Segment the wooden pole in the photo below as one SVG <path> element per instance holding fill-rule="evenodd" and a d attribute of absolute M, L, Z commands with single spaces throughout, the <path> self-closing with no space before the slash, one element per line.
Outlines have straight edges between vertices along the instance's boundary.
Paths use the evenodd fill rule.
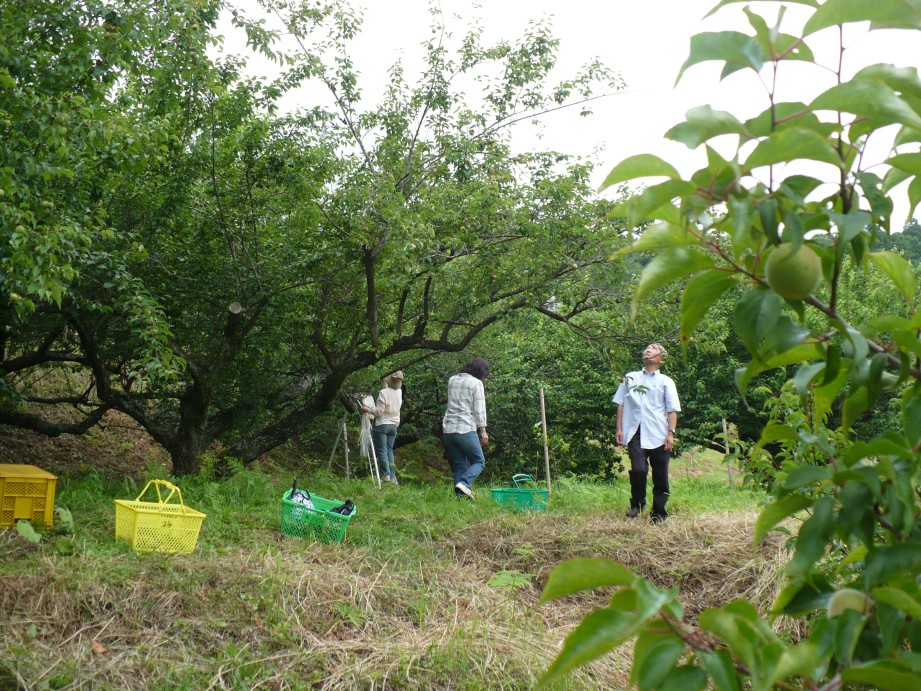
<path fill-rule="evenodd" d="M 541 412 L 541 418 L 543 441 L 545 464 L 545 473 L 548 492 L 548 500 L 552 492 L 551 483 L 548 438 L 545 405 L 544 390 L 541 386 L 539 392 Z"/>
<path fill-rule="evenodd" d="M 724 435 L 724 445 L 726 457 L 726 461 L 730 490 L 734 491 L 731 467 L 731 461 L 729 455 L 730 451 L 729 448 L 728 427 L 726 419 L 722 418 L 722 423 Z"/>

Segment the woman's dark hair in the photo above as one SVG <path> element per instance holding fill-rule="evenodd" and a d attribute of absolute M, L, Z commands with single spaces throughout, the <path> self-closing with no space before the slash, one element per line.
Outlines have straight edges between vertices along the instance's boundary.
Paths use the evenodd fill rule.
<path fill-rule="evenodd" d="M 466 363 L 460 370 L 460 373 L 466 373 L 471 375 L 482 381 L 489 375 L 490 369 L 490 365 L 488 361 L 482 358 L 474 358 Z"/>

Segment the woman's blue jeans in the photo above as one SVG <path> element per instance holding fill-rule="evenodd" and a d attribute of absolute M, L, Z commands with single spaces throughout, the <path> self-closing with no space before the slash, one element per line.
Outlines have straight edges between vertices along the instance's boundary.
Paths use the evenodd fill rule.
<path fill-rule="evenodd" d="M 372 439 L 378 463 L 381 478 L 388 477 L 396 481 L 396 477 L 393 448 L 397 436 L 397 425 L 391 424 L 382 424 L 373 426 L 372 435 Z"/>
<path fill-rule="evenodd" d="M 462 481 L 470 488 L 484 469 L 485 459 L 477 432 L 473 431 L 466 433 L 443 433 L 443 442 L 448 460 L 452 470 L 455 484 Z"/>

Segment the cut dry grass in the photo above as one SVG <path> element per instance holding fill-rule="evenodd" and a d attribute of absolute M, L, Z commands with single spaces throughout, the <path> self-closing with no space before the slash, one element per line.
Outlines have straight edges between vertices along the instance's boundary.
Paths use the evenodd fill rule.
<path fill-rule="evenodd" d="M 776 593 L 783 548 L 779 539 L 769 539 L 755 551 L 751 542 L 755 513 L 684 515 L 656 527 L 641 519 L 629 522 L 620 511 L 604 511 L 577 516 L 553 513 L 518 516 L 483 507 L 470 512 L 471 521 L 409 556 L 350 543 L 330 547 L 272 535 L 260 548 L 202 549 L 190 556 L 137 555 L 123 546 L 83 544 L 74 557 L 62 557 L 21 545 L 9 531 L 0 534 L 0 554 L 10 555 L 0 596 L 0 669 L 24 688 L 171 689 L 530 688 L 555 657 L 565 637 L 591 608 L 605 603 L 610 592 L 570 597 L 539 607 L 535 604 L 551 570 L 563 559 L 576 556 L 601 556 L 614 559 L 650 578 L 658 587 L 681 587 L 681 599 L 691 620 L 703 609 L 737 599 L 749 600 L 764 612 Z M 631 650 L 627 646 L 573 674 L 560 688 L 624 688 L 627 682 Z M 532 576 L 504 581 L 495 577 L 505 572 Z"/>
<path fill-rule="evenodd" d="M 777 591 L 784 545 L 772 536 L 756 550 L 750 544 L 758 499 L 739 491 L 728 495 L 724 482 L 674 471 L 673 516 L 663 526 L 624 518 L 627 485 L 557 481 L 548 513 L 514 514 L 495 506 L 484 486 L 476 504 L 454 500 L 449 482 L 375 490 L 370 483 L 298 468 L 298 475 L 321 497 L 354 499 L 359 508 L 342 545 L 324 546 L 279 534 L 280 495 L 291 483 L 291 472 L 264 472 L 258 465 L 222 480 L 189 477 L 180 482 L 187 504 L 208 514 L 195 552 L 185 557 L 135 553 L 113 538 L 113 498 L 134 498 L 147 479 L 138 467 L 156 470 L 154 462 L 137 457 L 128 473 L 113 459 L 108 472 L 92 470 L 80 459 L 70 475 L 62 458 L 57 503 L 72 510 L 77 526 L 75 555 L 62 557 L 48 544 L 33 546 L 9 530 L 0 532 L 0 689 L 432 689 L 530 689 L 559 651 L 566 636 L 592 607 L 606 604 L 610 591 L 570 597 L 538 607 L 536 603 L 552 568 L 575 555 L 612 558 L 650 578 L 658 587 L 679 587 L 688 618 L 693 621 L 702 609 L 745 598 L 765 612 Z M 565 678 L 558 689 L 617 689 L 627 686 L 631 648 L 626 646 Z M 728 513 L 712 512 L 712 505 L 731 507 Z"/>

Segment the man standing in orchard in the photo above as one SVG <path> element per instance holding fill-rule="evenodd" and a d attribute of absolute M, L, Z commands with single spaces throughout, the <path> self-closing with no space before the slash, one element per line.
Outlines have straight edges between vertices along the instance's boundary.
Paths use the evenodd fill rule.
<path fill-rule="evenodd" d="M 628 373 L 618 388 L 612 400 L 617 406 L 617 444 L 627 446 L 631 467 L 629 474 L 631 486 L 631 504 L 626 516 L 636 518 L 645 507 L 648 469 L 652 467 L 653 491 L 652 518 L 655 524 L 667 518 L 666 505 L 669 495 L 668 467 L 675 438 L 677 415 L 681 408 L 674 380 L 659 371 L 668 352 L 660 343 L 652 343 L 642 352 L 643 370 Z"/>

